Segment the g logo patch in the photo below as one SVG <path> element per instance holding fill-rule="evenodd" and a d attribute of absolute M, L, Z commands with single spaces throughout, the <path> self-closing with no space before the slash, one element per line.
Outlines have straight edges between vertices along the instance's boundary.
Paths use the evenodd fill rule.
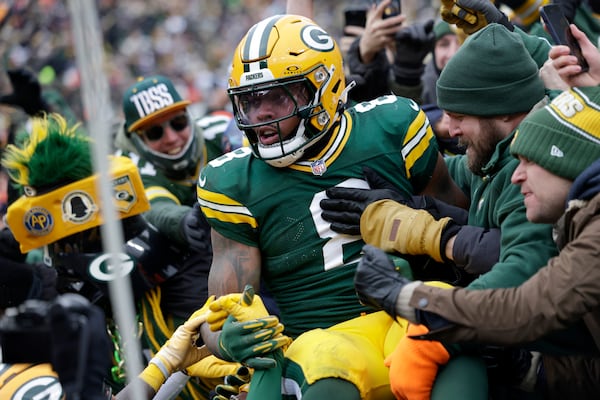
<path fill-rule="evenodd" d="M 112 259 L 111 254 L 103 254 L 92 261 L 89 266 L 89 274 L 96 280 L 106 282 L 114 280 L 119 272 L 121 277 L 126 276 L 132 271 L 135 265 L 134 261 L 132 260 L 130 256 L 124 253 L 118 253 L 114 256 L 120 261 L 120 266 L 115 266 L 111 263 Z"/>

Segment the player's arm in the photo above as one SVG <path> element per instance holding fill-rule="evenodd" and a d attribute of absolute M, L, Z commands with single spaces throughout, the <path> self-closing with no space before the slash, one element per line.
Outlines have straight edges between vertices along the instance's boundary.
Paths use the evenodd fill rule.
<path fill-rule="evenodd" d="M 449 173 L 445 162 L 442 156 L 439 154 L 433 174 L 427 185 L 421 194 L 424 195 L 429 195 L 450 204 L 466 209 L 469 207 L 469 200 L 462 190 L 455 183 Z"/>
<path fill-rule="evenodd" d="M 246 245 L 236 241 L 229 239 L 212 229 L 211 232 L 213 251 L 213 258 L 210 271 L 208 283 L 209 293 L 217 296 L 217 297 L 231 293 L 241 293 L 246 285 L 251 284 L 258 292 L 259 288 L 261 265 L 261 256 L 258 248 Z M 214 355 L 219 355 L 218 339 L 220 332 L 212 332 L 209 328 L 208 324 L 204 324 L 201 328 L 201 332 L 204 342 Z"/>
<path fill-rule="evenodd" d="M 292 14 L 301 15 L 309 18 L 314 20 L 314 9 L 313 0 L 287 0 L 286 3 L 286 14 Z"/>

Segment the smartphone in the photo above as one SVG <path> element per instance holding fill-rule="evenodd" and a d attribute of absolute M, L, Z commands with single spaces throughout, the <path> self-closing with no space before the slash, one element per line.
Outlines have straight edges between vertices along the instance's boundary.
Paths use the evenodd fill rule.
<path fill-rule="evenodd" d="M 569 22 L 558 5 L 554 4 L 549 4 L 540 8 L 540 14 L 543 20 L 545 28 L 552 38 L 554 43 L 558 45 L 567 45 L 571 50 L 571 54 L 577 57 L 579 63 L 582 68 L 582 71 L 586 71 L 589 69 L 588 64 L 583 55 L 578 42 L 573 36 L 569 27 Z"/>
<path fill-rule="evenodd" d="M 346 9 L 344 12 L 345 22 L 345 26 L 356 26 L 365 27 L 366 23 L 366 17 L 367 9 Z"/>
<path fill-rule="evenodd" d="M 382 17 L 383 19 L 395 16 L 401 14 L 401 4 L 400 0 L 392 0 L 390 4 L 385 8 Z M 381 0 L 378 0 L 374 2 L 377 4 L 381 3 Z"/>

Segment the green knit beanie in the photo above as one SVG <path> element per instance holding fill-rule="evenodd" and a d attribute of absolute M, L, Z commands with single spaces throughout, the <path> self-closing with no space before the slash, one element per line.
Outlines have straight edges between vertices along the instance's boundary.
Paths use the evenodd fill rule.
<path fill-rule="evenodd" d="M 438 40 L 444 36 L 450 34 L 456 35 L 456 31 L 445 21 L 444 20 L 440 20 L 434 24 L 433 30 L 436 42 Z"/>
<path fill-rule="evenodd" d="M 600 87 L 587 87 L 585 88 L 573 88 L 560 94 L 550 104 L 526 117 L 520 124 L 516 132 L 510 149 L 512 154 L 524 157 L 556 175 L 573 181 L 581 172 L 600 157 Z"/>
<path fill-rule="evenodd" d="M 512 114 L 530 111 L 534 105 L 544 97 L 544 85 L 538 75 L 537 65 L 528 52 L 519 34 L 510 31 L 502 25 L 494 23 L 488 25 L 468 38 L 444 68 L 437 82 L 437 94 L 439 107 L 453 113 L 480 116 L 490 116 Z"/>

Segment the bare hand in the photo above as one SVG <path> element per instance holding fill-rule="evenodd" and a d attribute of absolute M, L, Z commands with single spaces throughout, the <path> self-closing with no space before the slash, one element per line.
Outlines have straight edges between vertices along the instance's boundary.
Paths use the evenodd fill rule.
<path fill-rule="evenodd" d="M 548 59 L 540 69 L 539 73 L 542 80 L 546 88 L 564 91 L 569 89 L 569 85 L 563 80 L 556 69 L 552 60 Z"/>
<path fill-rule="evenodd" d="M 569 47 L 562 45 L 553 46 L 549 52 L 549 56 L 557 73 L 569 87 L 576 87 L 595 86 L 600 84 L 600 52 L 581 30 L 578 29 L 575 25 L 571 25 L 571 31 L 581 46 L 582 53 L 589 66 L 589 71 L 582 72 L 575 56 L 571 55 Z"/>
<path fill-rule="evenodd" d="M 375 7 L 371 7 L 368 11 L 365 29 L 361 37 L 359 45 L 361 60 L 366 64 L 372 62 L 378 52 L 384 48 L 391 48 L 395 41 L 395 36 L 401 27 L 406 18 L 402 14 L 384 19 L 382 18 L 385 8 L 390 4 L 390 0 L 384 0 Z"/>

